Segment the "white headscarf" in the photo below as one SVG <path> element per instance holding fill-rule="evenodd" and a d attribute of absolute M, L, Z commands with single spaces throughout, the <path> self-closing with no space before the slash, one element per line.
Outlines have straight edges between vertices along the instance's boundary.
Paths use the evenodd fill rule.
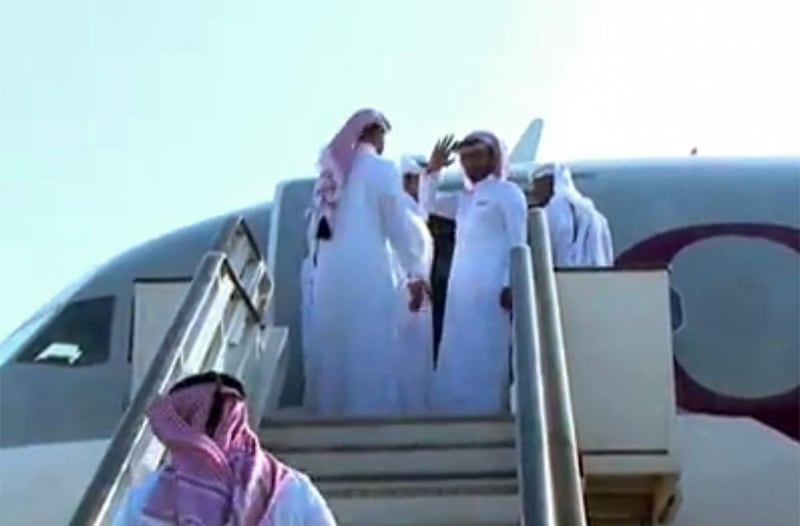
<path fill-rule="evenodd" d="M 553 177 L 553 197 L 561 196 L 576 205 L 581 205 L 595 208 L 593 201 L 582 194 L 574 184 L 573 177 L 569 168 L 566 164 L 557 162 L 543 165 L 534 174 L 534 180 L 549 176 Z"/>
<path fill-rule="evenodd" d="M 424 172 L 426 162 L 424 156 L 412 155 L 405 155 L 401 157 L 399 164 L 399 172 L 402 177 L 407 174 L 420 175 Z"/>
<path fill-rule="evenodd" d="M 316 229 L 324 219 L 332 236 L 334 228 L 336 209 L 356 154 L 359 138 L 365 129 L 372 125 L 379 124 L 388 131 L 392 128 L 386 117 L 375 109 L 363 109 L 352 115 L 330 142 L 322 151 L 318 162 L 320 170 L 319 176 L 313 188 L 312 225 Z"/>
<path fill-rule="evenodd" d="M 575 185 L 570 169 L 564 163 L 551 163 L 540 167 L 534 174 L 534 180 L 549 176 L 553 177 L 553 195 L 544 209 L 547 215 L 555 266 L 613 266 L 613 252 L 610 231 L 606 220 L 596 208 L 593 201 L 581 193 Z"/>
<path fill-rule="evenodd" d="M 475 141 L 488 147 L 493 153 L 495 164 L 493 168 L 493 175 L 500 179 L 506 179 L 509 173 L 507 149 L 504 143 L 493 133 L 486 131 L 474 131 L 466 136 L 461 143 L 467 143 Z M 473 187 L 471 180 L 464 175 L 464 186 L 467 191 L 471 191 Z"/>
<path fill-rule="evenodd" d="M 409 174 L 421 177 L 423 174 L 427 165 L 427 162 L 424 156 L 416 155 L 403 155 L 398 162 L 398 172 L 402 178 Z M 426 221 L 428 216 L 427 212 L 419 201 L 419 197 L 416 199 L 404 191 L 402 203 L 406 207 Z M 420 180 L 420 193 L 425 191 L 422 187 L 426 181 Z"/>

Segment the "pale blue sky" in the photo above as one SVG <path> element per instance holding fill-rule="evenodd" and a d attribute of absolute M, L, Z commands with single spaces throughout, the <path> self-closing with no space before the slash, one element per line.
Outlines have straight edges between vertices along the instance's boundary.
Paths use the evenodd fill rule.
<path fill-rule="evenodd" d="M 196 220 L 270 198 L 278 180 L 312 174 L 317 151 L 353 109 L 371 104 L 385 111 L 395 125 L 387 153 L 425 152 L 440 132 L 462 133 L 476 126 L 494 129 L 512 144 L 534 115 L 546 119 L 540 159 L 684 155 L 696 144 L 704 155 L 800 154 L 800 76 L 798 69 L 800 1 L 645 0 L 552 1 L 339 0 L 0 0 L 0 338 L 60 289 L 94 265 L 139 242 Z"/>

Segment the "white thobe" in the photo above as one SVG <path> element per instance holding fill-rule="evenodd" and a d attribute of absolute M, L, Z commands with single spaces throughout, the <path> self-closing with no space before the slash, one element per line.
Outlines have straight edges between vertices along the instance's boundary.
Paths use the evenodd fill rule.
<path fill-rule="evenodd" d="M 500 306 L 501 289 L 509 285 L 510 248 L 527 243 L 527 205 L 521 189 L 511 182 L 491 176 L 474 185 L 473 190 L 433 200 L 431 189 L 424 189 L 426 207 L 433 213 L 456 220 L 456 240 L 448 288 L 442 335 L 437 366 L 431 388 L 430 403 L 432 411 L 447 413 L 495 413 L 506 409 L 509 380 L 509 355 L 511 343 L 510 314 Z"/>
<path fill-rule="evenodd" d="M 398 309 L 397 319 L 398 343 L 396 359 L 396 369 L 398 380 L 399 409 L 406 414 L 421 414 L 427 411 L 429 387 L 433 370 L 433 334 L 431 304 L 426 300 L 419 311 L 413 313 L 409 308 L 408 277 L 405 273 L 405 269 L 396 260 L 396 270 L 398 278 Z M 426 277 L 429 276 L 433 259 L 433 241 L 427 225 L 427 215 L 422 207 L 410 196 L 406 194 L 402 201 L 406 214 L 409 230 L 409 240 L 416 258 L 422 263 Z"/>
<path fill-rule="evenodd" d="M 544 208 L 547 216 L 554 263 L 556 267 L 608 267 L 613 266 L 614 257 L 612 240 L 607 220 L 588 199 L 571 199 L 556 194 Z"/>
<path fill-rule="evenodd" d="M 357 153 L 337 207 L 332 239 L 319 242 L 313 287 L 314 308 L 311 322 L 312 342 L 320 373 L 314 378 L 318 413 L 326 415 L 362 415 L 393 414 L 399 410 L 397 379 L 393 361 L 398 343 L 396 317 L 398 280 L 393 261 L 395 256 L 408 275 L 423 278 L 425 273 L 408 240 L 409 231 L 402 202 L 404 195 L 396 165 L 362 146 Z"/>
<path fill-rule="evenodd" d="M 305 474 L 291 469 L 277 487 L 261 524 L 265 526 L 336 526 L 336 522 L 323 497 Z M 172 523 L 142 516 L 142 510 L 150 491 L 154 488 L 158 478 L 158 471 L 147 474 L 140 484 L 131 490 L 114 517 L 113 526 L 168 526 Z"/>

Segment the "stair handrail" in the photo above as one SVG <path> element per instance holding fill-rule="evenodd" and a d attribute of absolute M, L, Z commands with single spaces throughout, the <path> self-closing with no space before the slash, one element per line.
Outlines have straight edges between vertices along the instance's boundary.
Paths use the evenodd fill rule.
<path fill-rule="evenodd" d="M 233 217 L 225 222 L 215 243 L 202 260 L 187 292 L 135 395 L 117 427 L 109 445 L 70 521 L 70 526 L 92 526 L 106 524 L 122 481 L 131 464 L 134 449 L 147 430 L 146 410 L 160 393 L 168 389 L 183 362 L 195 361 L 197 357 L 187 359 L 195 350 L 198 337 L 202 327 L 215 312 L 208 307 L 221 293 L 230 294 L 217 286 L 222 275 L 232 283 L 234 292 L 227 302 L 243 300 L 249 318 L 263 328 L 264 314 L 268 308 L 272 285 L 255 238 L 242 217 Z M 209 367 L 216 362 L 222 352 L 220 345 L 211 345 L 200 359 L 201 368 Z M 249 264 L 256 262 L 257 268 L 250 287 L 242 282 Z"/>
<path fill-rule="evenodd" d="M 514 368 L 515 372 L 514 394 L 517 404 L 515 420 L 517 463 L 517 474 L 520 490 L 522 525 L 527 526 L 555 526 L 555 507 L 550 463 L 548 421 L 545 408 L 544 387 L 535 303 L 535 288 L 530 247 L 523 245 L 512 247 L 510 263 L 510 282 L 513 293 L 512 335 Z"/>
<path fill-rule="evenodd" d="M 556 520 L 559 525 L 586 526 L 586 516 L 574 415 L 565 349 L 555 271 L 552 255 L 548 224 L 545 211 L 537 207 L 529 215 L 529 233 L 532 255 L 532 261 L 539 345 L 541 351 L 539 355 L 547 420 L 548 443 Z"/>

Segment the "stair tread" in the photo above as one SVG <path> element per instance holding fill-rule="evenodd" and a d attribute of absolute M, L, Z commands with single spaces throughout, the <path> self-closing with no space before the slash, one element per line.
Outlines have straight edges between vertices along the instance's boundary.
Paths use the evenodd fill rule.
<path fill-rule="evenodd" d="M 514 493 L 487 494 L 479 498 L 469 494 L 442 496 L 418 495 L 391 497 L 345 498 L 335 496 L 327 498 L 340 526 L 357 525 L 383 526 L 460 525 L 472 524 L 478 526 L 514 523 L 518 518 L 518 496 Z"/>
<path fill-rule="evenodd" d="M 321 452 L 286 453 L 274 453 L 286 463 L 305 471 L 315 478 L 342 475 L 361 475 L 380 476 L 396 474 L 405 476 L 426 474 L 447 473 L 451 476 L 465 474 L 475 474 L 495 471 L 514 472 L 516 468 L 516 453 L 513 447 L 501 447 L 497 448 L 469 448 L 442 450 L 428 448 L 405 451 L 362 451 L 327 453 Z"/>
<path fill-rule="evenodd" d="M 321 492 L 327 497 L 331 496 L 353 498 L 357 497 L 380 496 L 395 497 L 417 495 L 443 496 L 457 494 L 467 494 L 480 495 L 509 493 L 516 494 L 518 489 L 517 481 L 515 476 L 508 477 L 478 478 L 453 478 L 441 480 L 419 479 L 412 479 L 381 481 L 343 481 L 339 480 L 321 481 L 318 485 Z"/>
<path fill-rule="evenodd" d="M 279 413 L 263 419 L 259 435 L 265 447 L 289 464 L 309 474 L 328 501 L 342 526 L 509 526 L 517 523 L 519 504 L 514 427 L 511 415 L 387 417 L 322 418 Z M 664 485 L 665 474 L 652 472 L 652 462 L 635 472 L 615 474 L 602 469 L 600 473 L 587 473 L 585 493 L 590 524 L 637 524 L 652 517 L 654 489 Z"/>
<path fill-rule="evenodd" d="M 334 424 L 313 420 L 276 425 L 266 423 L 259 431 L 259 438 L 263 445 L 272 451 L 307 450 L 343 450 L 393 448 L 437 448 L 503 444 L 513 446 L 515 442 L 514 427 L 504 417 L 492 420 L 464 418 L 455 418 L 444 422 L 437 420 L 414 420 L 382 419 L 378 421 L 360 421 L 349 424 L 338 423 Z"/>
<path fill-rule="evenodd" d="M 278 412 L 262 418 L 260 428 L 265 429 L 277 426 L 285 427 L 294 426 L 333 427 L 346 427 L 357 426 L 370 427 L 384 425 L 394 426 L 427 424 L 434 425 L 442 425 L 464 423 L 513 423 L 513 414 L 499 413 L 471 415 L 438 415 L 432 414 L 401 416 L 366 416 L 336 417 L 322 417 L 300 412 L 292 412 L 284 413 Z"/>
<path fill-rule="evenodd" d="M 364 443 L 320 445 L 302 445 L 298 446 L 284 445 L 270 445 L 269 450 L 277 454 L 310 453 L 377 453 L 384 452 L 388 454 L 395 452 L 408 452 L 424 450 L 444 450 L 483 449 L 514 448 L 516 443 L 512 440 L 500 439 L 475 442 L 427 443 L 423 441 L 418 441 L 394 444 L 376 444 Z"/>

